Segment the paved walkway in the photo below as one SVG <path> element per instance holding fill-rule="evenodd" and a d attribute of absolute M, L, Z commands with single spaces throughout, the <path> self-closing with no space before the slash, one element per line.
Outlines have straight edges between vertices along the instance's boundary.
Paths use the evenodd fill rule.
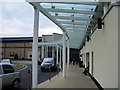
<path fill-rule="evenodd" d="M 66 74 L 67 75 L 65 79 L 64 77 L 63 79 L 62 74 L 61 72 L 60 75 L 55 77 L 50 80 L 52 81 L 47 81 L 39 85 L 38 84 L 38 88 L 97 88 L 97 87 L 94 83 L 89 76 L 84 76 L 82 72 L 83 72 L 83 68 L 79 68 L 78 65 L 70 65 L 70 67 Z"/>

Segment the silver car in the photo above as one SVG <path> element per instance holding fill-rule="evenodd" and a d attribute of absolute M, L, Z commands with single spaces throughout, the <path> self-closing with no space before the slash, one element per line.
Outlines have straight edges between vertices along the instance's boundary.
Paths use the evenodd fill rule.
<path fill-rule="evenodd" d="M 4 59 L 0 62 L 3 63 L 7 63 L 12 64 L 12 61 L 9 59 Z"/>
<path fill-rule="evenodd" d="M 8 87 L 17 88 L 19 87 L 20 81 L 20 75 L 16 68 L 14 64 L 0 63 L 0 79 L 2 79 L 2 88 Z"/>
<path fill-rule="evenodd" d="M 50 70 L 56 70 L 57 69 L 56 60 L 55 58 L 44 58 L 42 63 L 41 64 L 41 71 L 52 69 Z"/>

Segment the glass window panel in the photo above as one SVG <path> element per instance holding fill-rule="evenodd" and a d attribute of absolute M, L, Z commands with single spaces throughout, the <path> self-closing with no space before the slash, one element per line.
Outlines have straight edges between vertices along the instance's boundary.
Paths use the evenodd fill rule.
<path fill-rule="evenodd" d="M 79 25 L 67 24 L 61 24 L 64 26 L 68 26 L 79 27 L 87 27 L 87 25 Z"/>
<path fill-rule="evenodd" d="M 96 7 L 95 5 L 88 5 L 76 4 L 72 4 L 58 3 L 41 3 L 41 6 L 44 8 L 50 8 L 61 9 L 76 10 L 91 11 L 95 11 Z M 62 16 L 66 17 L 64 16 L 71 17 L 86 18 L 92 18 L 93 15 L 87 14 L 72 13 L 57 12 L 49 12 L 50 15 L 55 16 Z M 65 28 L 70 29 L 77 28 L 77 29 L 81 27 L 82 28 L 86 28 L 89 26 L 87 25 L 82 25 L 68 24 L 60 24 L 64 26 L 62 27 L 67 27 Z M 79 20 L 65 19 L 55 19 L 58 21 L 69 22 L 84 23 L 90 23 L 90 21 Z"/>
<path fill-rule="evenodd" d="M 86 25 L 73 25 L 76 27 L 86 27 Z"/>
<path fill-rule="evenodd" d="M 72 22 L 83 23 L 89 23 L 89 21 L 76 20 L 72 20 L 62 19 L 57 19 L 55 20 L 62 21 Z"/>
<path fill-rule="evenodd" d="M 67 29 L 86 29 L 86 27 L 64 27 Z"/>
<path fill-rule="evenodd" d="M 90 23 L 88 21 L 84 21 L 80 20 L 82 21 L 78 20 L 74 20 L 74 22 L 81 23 Z"/>
<path fill-rule="evenodd" d="M 54 15 L 57 13 L 58 16 L 65 16 L 78 17 L 84 17 L 89 18 L 94 15 L 85 14 L 81 14 L 71 13 L 63 13 L 53 12 L 49 12 L 52 16 L 56 16 Z"/>
<path fill-rule="evenodd" d="M 67 4 L 53 3 L 41 3 L 41 5 L 45 8 L 51 8 L 53 6 L 57 9 L 69 9 L 80 10 L 84 10 L 88 11 L 95 10 L 96 6 L 88 5 L 74 4 Z"/>
<path fill-rule="evenodd" d="M 62 21 L 70 21 L 72 20 L 62 19 L 57 19 L 55 20 Z"/>
<path fill-rule="evenodd" d="M 64 23 L 60 25 L 62 25 L 64 26 L 65 25 L 69 26 L 67 25 L 72 26 L 75 24 L 66 24 L 68 23 L 64 24 Z"/>

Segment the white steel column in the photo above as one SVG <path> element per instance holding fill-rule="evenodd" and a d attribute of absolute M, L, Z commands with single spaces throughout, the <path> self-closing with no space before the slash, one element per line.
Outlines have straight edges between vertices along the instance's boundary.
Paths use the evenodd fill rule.
<path fill-rule="evenodd" d="M 63 77 L 66 77 L 66 33 L 67 32 L 63 31 Z"/>
<path fill-rule="evenodd" d="M 87 61 L 86 58 L 87 60 L 86 56 L 86 52 L 85 54 L 85 69 L 87 66 Z"/>
<path fill-rule="evenodd" d="M 69 45 L 69 41 L 68 39 L 67 46 L 67 70 L 69 70 L 69 64 L 70 60 L 69 62 L 70 58 L 70 54 Z"/>
<path fill-rule="evenodd" d="M 85 64 L 84 61 L 85 63 L 84 52 L 82 57 L 83 59 L 83 66 Z"/>
<path fill-rule="evenodd" d="M 32 53 L 32 88 L 37 88 L 38 80 L 38 63 L 37 65 L 38 59 L 38 34 L 39 20 L 39 10 L 36 8 L 34 8 L 34 29 L 33 40 Z"/>
<path fill-rule="evenodd" d="M 52 47 L 52 57 L 55 58 L 55 54 L 54 47 Z"/>
<path fill-rule="evenodd" d="M 86 59 L 85 61 L 86 57 L 85 59 L 86 55 L 85 54 L 87 53 L 84 53 L 83 59 L 84 58 L 83 62 L 84 68 L 86 64 L 85 65 Z"/>
<path fill-rule="evenodd" d="M 46 49 L 45 55 L 46 53 L 46 59 L 48 56 L 48 46 L 47 45 L 45 49 Z"/>
<path fill-rule="evenodd" d="M 61 51 L 61 46 L 60 49 L 60 60 L 59 65 L 60 63 L 60 70 L 61 68 L 61 62 L 62 64 L 61 58 L 61 54 L 62 56 Z"/>
<path fill-rule="evenodd" d="M 57 44 L 57 52 L 56 50 L 57 56 L 57 65 L 58 63 L 58 57 L 59 59 L 58 55 L 58 51 L 59 49 Z"/>
<path fill-rule="evenodd" d="M 42 58 L 44 58 L 44 45 L 42 45 L 42 52 L 41 55 L 42 53 Z"/>
<path fill-rule="evenodd" d="M 44 52 L 44 50 L 45 46 L 43 44 L 42 47 L 42 58 L 46 57 L 44 55 L 45 50 Z M 42 35 L 42 42 L 45 42 L 45 37 L 46 36 Z"/>
<path fill-rule="evenodd" d="M 89 55 L 89 71 L 92 76 L 92 52 L 90 52 Z"/>
<path fill-rule="evenodd" d="M 3 57 L 2 56 L 2 48 L 0 48 L 0 59 L 1 61 Z M 2 41 L 0 44 L 0 47 L 2 47 Z"/>

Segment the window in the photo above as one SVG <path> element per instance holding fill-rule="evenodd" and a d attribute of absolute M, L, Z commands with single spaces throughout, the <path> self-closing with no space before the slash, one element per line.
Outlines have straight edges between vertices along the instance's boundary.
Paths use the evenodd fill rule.
<path fill-rule="evenodd" d="M 5 74 L 9 73 L 13 73 L 14 72 L 14 68 L 12 66 L 8 65 L 2 65 L 4 73 Z"/>

